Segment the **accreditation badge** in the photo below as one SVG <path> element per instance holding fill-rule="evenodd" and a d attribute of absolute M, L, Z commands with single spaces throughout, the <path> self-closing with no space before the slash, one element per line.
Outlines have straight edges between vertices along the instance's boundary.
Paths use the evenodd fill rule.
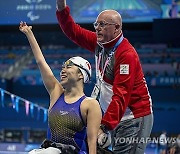
<path fill-rule="evenodd" d="M 91 97 L 97 99 L 98 96 L 100 91 L 100 88 L 98 84 L 95 84 L 95 85 L 91 94 Z"/>

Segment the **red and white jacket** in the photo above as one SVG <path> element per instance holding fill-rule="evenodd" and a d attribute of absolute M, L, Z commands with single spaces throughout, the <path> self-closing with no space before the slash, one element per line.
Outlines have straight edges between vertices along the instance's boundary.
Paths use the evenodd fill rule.
<path fill-rule="evenodd" d="M 151 98 L 149 94 L 147 86 L 142 69 L 138 55 L 136 51 L 125 37 L 115 51 L 113 56 L 106 67 L 101 86 L 100 95 L 100 99 L 99 101 L 103 110 L 105 113 L 102 119 L 102 124 L 106 125 L 109 130 L 114 129 L 118 125 L 120 121 L 133 118 L 137 118 L 142 117 L 148 115 L 152 113 L 152 105 Z M 57 18 L 61 28 L 68 38 L 81 47 L 95 53 L 96 56 L 98 56 L 98 52 L 102 49 L 98 45 L 97 40 L 96 33 L 85 29 L 76 24 L 70 14 L 70 10 L 68 6 L 64 10 L 60 11 L 56 11 Z M 101 70 L 108 56 L 108 52 L 112 49 L 121 36 L 102 46 L 104 47 L 104 53 L 101 62 L 100 66 L 100 70 Z"/>

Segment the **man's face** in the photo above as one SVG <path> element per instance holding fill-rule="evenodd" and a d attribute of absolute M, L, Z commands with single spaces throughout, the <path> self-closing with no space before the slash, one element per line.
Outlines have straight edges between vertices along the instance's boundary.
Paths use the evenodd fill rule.
<path fill-rule="evenodd" d="M 108 18 L 106 15 L 107 14 L 100 14 L 97 19 L 95 23 L 94 22 L 94 27 L 96 31 L 97 39 L 97 41 L 101 43 L 105 43 L 113 39 L 117 36 L 115 32 L 116 32 L 116 23 L 114 23 L 110 20 Z"/>

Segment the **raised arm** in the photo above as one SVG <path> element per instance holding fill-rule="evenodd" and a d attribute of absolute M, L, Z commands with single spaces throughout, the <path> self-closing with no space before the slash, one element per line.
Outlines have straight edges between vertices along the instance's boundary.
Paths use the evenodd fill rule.
<path fill-rule="evenodd" d="M 102 114 L 99 103 L 94 99 L 90 99 L 88 103 L 87 125 L 87 137 L 89 150 L 89 154 L 95 154 L 97 153 L 96 148 L 97 150 L 97 139 L 98 131 L 100 127 L 101 117 L 102 119 Z"/>
<path fill-rule="evenodd" d="M 40 70 L 41 74 L 41 75 L 43 79 L 44 84 L 50 96 L 52 95 L 52 93 L 55 89 L 60 91 L 58 92 L 61 93 L 63 92 L 63 89 L 59 82 L 55 77 L 49 66 L 46 62 L 41 50 L 31 29 L 32 29 L 32 26 L 26 26 L 28 25 L 24 22 L 21 22 L 19 27 L 20 31 L 24 33 L 28 39 L 29 42 L 33 53 L 36 61 Z"/>
<path fill-rule="evenodd" d="M 81 47 L 93 52 L 94 52 L 95 49 L 97 45 L 97 40 L 96 33 L 81 27 L 77 24 L 75 22 L 70 14 L 70 9 L 66 4 L 66 0 L 57 0 L 56 4 L 57 6 L 57 8 L 56 15 L 60 26 L 65 35 L 72 41 Z"/>

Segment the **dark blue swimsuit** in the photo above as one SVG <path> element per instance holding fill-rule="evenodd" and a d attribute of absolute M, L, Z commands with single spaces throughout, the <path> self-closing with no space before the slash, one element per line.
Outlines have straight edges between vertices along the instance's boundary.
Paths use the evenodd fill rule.
<path fill-rule="evenodd" d="M 80 106 L 82 101 L 86 98 L 86 96 L 82 96 L 79 100 L 71 104 L 66 103 L 64 99 L 64 95 L 63 93 L 55 103 L 53 107 L 49 110 L 48 122 L 49 128 L 50 133 L 48 138 L 57 143 L 61 143 L 75 146 L 78 150 L 79 148 L 79 153 L 87 153 L 87 143 L 86 139 L 87 139 L 86 129 L 86 125 L 84 124 L 80 110 Z"/>

